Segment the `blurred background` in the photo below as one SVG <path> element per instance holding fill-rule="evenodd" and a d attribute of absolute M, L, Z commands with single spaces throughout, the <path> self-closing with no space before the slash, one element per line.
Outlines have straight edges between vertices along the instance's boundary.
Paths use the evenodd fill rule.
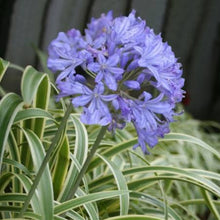
<path fill-rule="evenodd" d="M 186 80 L 185 90 L 187 91 L 184 103 L 186 110 L 192 114 L 197 119 L 220 121 L 220 0 L 113 0 L 0 0 L 0 57 L 21 66 L 32 65 L 36 68 L 39 68 L 39 61 L 34 48 L 38 48 L 46 53 L 49 42 L 56 37 L 58 32 L 65 31 L 74 27 L 82 31 L 86 27 L 86 23 L 93 17 L 98 17 L 103 13 L 113 10 L 115 16 L 124 15 L 128 15 L 132 8 L 136 10 L 138 16 L 147 21 L 147 25 L 154 29 L 157 34 L 161 33 L 165 41 L 168 41 L 179 60 L 183 64 L 184 76 Z M 4 78 L 2 85 L 7 91 L 19 92 L 19 88 L 21 73 L 17 71 L 10 69 Z"/>

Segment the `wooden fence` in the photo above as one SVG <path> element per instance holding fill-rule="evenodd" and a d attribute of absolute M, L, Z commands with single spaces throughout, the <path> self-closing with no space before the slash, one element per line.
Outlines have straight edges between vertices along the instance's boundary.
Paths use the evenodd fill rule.
<path fill-rule="evenodd" d="M 37 62 L 36 54 L 33 48 L 35 46 L 46 52 L 49 42 L 54 39 L 59 31 L 65 31 L 73 27 L 82 30 L 91 17 L 99 17 L 101 13 L 113 10 L 115 16 L 122 15 L 127 15 L 132 9 L 136 10 L 138 15 L 147 21 L 147 24 L 153 28 L 157 34 L 161 32 L 166 41 L 172 46 L 173 50 L 183 65 L 186 82 L 185 88 L 190 100 L 187 108 L 196 118 L 220 120 L 220 14 L 220 0 L 0 0 L 0 56 L 22 66 L 29 64 L 36 66 Z M 10 71 L 3 81 L 3 86 L 10 90 L 18 91 L 20 77 L 20 73 L 14 71 Z"/>

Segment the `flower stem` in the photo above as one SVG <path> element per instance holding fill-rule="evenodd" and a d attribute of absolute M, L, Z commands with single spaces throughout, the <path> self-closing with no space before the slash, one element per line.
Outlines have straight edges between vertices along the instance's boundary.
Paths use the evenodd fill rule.
<path fill-rule="evenodd" d="M 22 217 L 24 213 L 27 209 L 31 199 L 40 181 L 42 175 L 49 160 L 51 155 L 54 151 L 64 130 L 67 123 L 67 121 L 72 110 L 72 104 L 70 103 L 63 118 L 57 131 L 47 152 L 45 156 L 39 169 L 35 179 L 27 196 L 23 206 L 20 212 L 18 217 Z"/>
<path fill-rule="evenodd" d="M 16 64 L 10 63 L 9 66 L 10 68 L 18 70 L 22 72 L 24 71 L 24 68 Z"/>
<path fill-rule="evenodd" d="M 71 199 L 75 194 L 84 175 L 88 167 L 90 162 L 94 155 L 96 151 L 99 146 L 99 145 L 105 134 L 107 129 L 107 126 L 103 126 L 100 130 L 98 135 L 88 155 L 79 173 L 77 177 L 76 182 L 74 186 L 71 190 L 67 198 L 67 200 Z"/>

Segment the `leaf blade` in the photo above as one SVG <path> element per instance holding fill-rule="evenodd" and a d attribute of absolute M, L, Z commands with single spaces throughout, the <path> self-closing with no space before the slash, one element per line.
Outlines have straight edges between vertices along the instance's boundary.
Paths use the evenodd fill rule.
<path fill-rule="evenodd" d="M 43 173 L 37 188 L 38 193 L 39 197 L 39 202 L 41 207 L 42 213 L 41 213 L 44 219 L 52 219 L 53 217 L 53 194 L 52 179 L 50 175 L 49 166 L 47 165 Z M 26 138 L 30 149 L 33 162 L 36 172 L 38 171 L 45 155 L 44 147 L 43 146 L 37 135 L 30 130 L 23 130 L 24 134 Z"/>
<path fill-rule="evenodd" d="M 3 156 L 5 148 L 9 133 L 15 117 L 18 111 L 20 110 L 23 103 L 23 101 L 20 96 L 17 95 L 13 93 L 8 93 L 0 102 L 0 146 L 0 171 L 3 158 Z"/>
<path fill-rule="evenodd" d="M 0 83 L 2 79 L 10 63 L 8 61 L 4 60 L 1 58 L 0 59 Z"/>
<path fill-rule="evenodd" d="M 62 203 L 63 204 L 57 205 L 54 209 L 54 213 L 57 214 L 61 214 L 66 212 L 71 209 L 73 209 L 77 207 L 81 206 L 86 203 L 100 200 L 105 199 L 111 198 L 117 196 L 123 195 L 124 194 L 129 192 L 127 191 L 109 191 L 107 192 L 100 192 L 91 194 L 77 198 L 73 199 L 67 201 Z"/>
<path fill-rule="evenodd" d="M 99 157 L 107 164 L 114 176 L 115 180 L 117 184 L 118 190 L 128 190 L 127 184 L 125 179 L 123 175 L 119 169 L 118 168 L 116 164 L 109 160 L 105 157 L 101 155 L 98 154 Z M 129 194 L 125 194 L 125 195 L 120 196 L 120 215 L 126 215 L 128 214 L 129 206 Z"/>

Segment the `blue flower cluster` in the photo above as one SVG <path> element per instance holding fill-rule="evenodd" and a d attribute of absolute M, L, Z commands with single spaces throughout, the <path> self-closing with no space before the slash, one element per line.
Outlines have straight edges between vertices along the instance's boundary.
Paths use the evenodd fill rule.
<path fill-rule="evenodd" d="M 140 146 L 144 153 L 148 153 L 147 144 L 151 147 L 155 146 L 158 142 L 158 138 L 169 132 L 169 123 L 173 121 L 176 103 L 182 100 L 184 91 L 182 89 L 184 82 L 182 75 L 181 64 L 177 60 L 169 45 L 163 42 L 160 35 L 155 35 L 152 29 L 147 26 L 144 20 L 135 17 L 135 11 L 132 11 L 128 16 L 124 16 L 113 18 L 112 13 L 102 14 L 100 18 L 96 19 L 93 18 L 85 31 L 84 37 L 78 30 L 72 29 L 66 33 L 60 32 L 57 38 L 50 43 L 49 50 L 48 67 L 55 72 L 59 71 L 60 73 L 56 81 L 57 86 L 60 91 L 59 97 L 71 96 L 74 107 L 83 107 L 83 112 L 81 115 L 81 121 L 86 124 L 99 124 L 103 126 L 108 125 L 109 130 L 113 130 L 117 128 L 121 129 L 129 122 L 133 123 L 138 135 L 138 144 L 134 148 Z M 75 68 L 79 66 L 87 75 L 80 73 Z"/>

